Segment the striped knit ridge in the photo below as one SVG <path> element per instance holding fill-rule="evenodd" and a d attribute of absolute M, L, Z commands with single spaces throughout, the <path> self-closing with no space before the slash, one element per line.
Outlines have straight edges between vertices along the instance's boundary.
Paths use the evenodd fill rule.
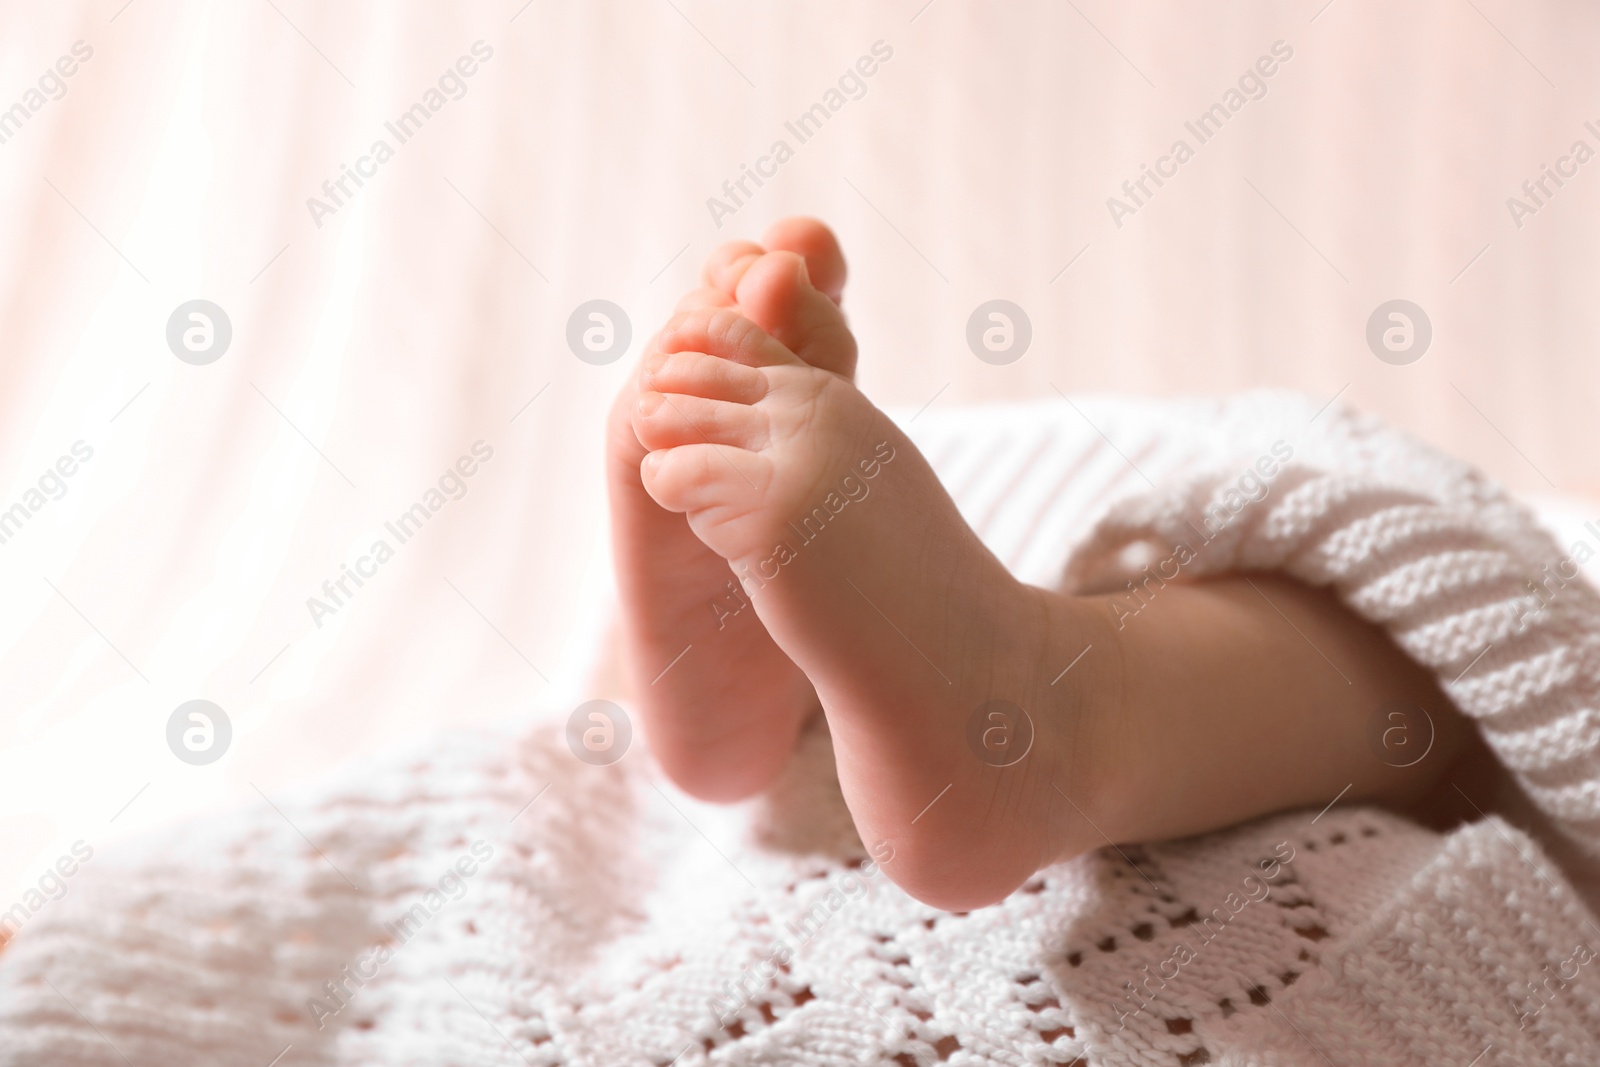
<path fill-rule="evenodd" d="M 1469 716 L 1533 802 L 1569 838 L 1595 856 L 1600 854 L 1600 596 L 1579 577 L 1539 595 L 1533 586 L 1567 555 L 1538 525 L 1531 511 L 1472 469 L 1438 455 L 1404 434 L 1338 405 L 1320 413 L 1318 401 L 1292 394 L 1260 393 L 1224 401 L 1180 406 L 1175 435 L 1185 420 L 1234 430 L 1232 446 L 1196 450 L 1184 469 L 1163 471 L 1162 489 L 1131 493 L 1111 508 L 1077 547 L 1067 575 L 1076 587 L 1109 587 L 1143 573 L 1127 561 L 1133 547 L 1195 544 L 1200 517 L 1215 513 L 1258 457 L 1261 440 L 1284 440 L 1295 454 L 1264 498 L 1243 508 L 1223 532 L 1202 548 L 1190 576 L 1245 570 L 1278 570 L 1313 585 L 1330 587 L 1358 615 L 1386 629 L 1401 648 L 1435 674 L 1452 700 Z"/>
<path fill-rule="evenodd" d="M 486 731 L 456 732 L 274 799 L 97 853 L 93 864 L 0 950 L 0 1067 L 242 1063 L 360 1067 L 440 1063 L 680 1067 L 938 1063 L 1188 1067 L 1199 1064 L 1593 1063 L 1600 1059 L 1600 994 L 1573 943 L 1600 944 L 1600 929 L 1536 841 L 1494 816 L 1442 838 L 1389 814 L 1352 805 L 1289 814 L 1185 841 L 1104 850 L 1044 869 L 1003 903 L 966 914 L 937 913 L 867 870 L 840 793 L 826 730 L 808 730 L 782 781 L 766 796 L 737 808 L 698 804 L 661 782 L 642 753 L 601 769 L 573 759 L 565 738 L 566 708 L 551 708 Z M 1025 581 L 1115 591 L 1176 541 L 1205 541 L 1189 575 L 1270 566 L 1332 588 L 1437 671 L 1543 803 L 1578 834 L 1589 811 L 1595 596 L 1574 586 L 1518 626 L 1506 607 L 1554 550 L 1517 506 L 1464 468 L 1358 416 L 1282 393 L 1181 403 L 1085 398 L 992 409 L 923 412 L 903 420 L 988 546 Z M 1237 490 L 1258 461 L 1274 470 L 1248 504 Z M 1272 855 L 1283 861 L 1262 895 L 1244 880 Z"/>

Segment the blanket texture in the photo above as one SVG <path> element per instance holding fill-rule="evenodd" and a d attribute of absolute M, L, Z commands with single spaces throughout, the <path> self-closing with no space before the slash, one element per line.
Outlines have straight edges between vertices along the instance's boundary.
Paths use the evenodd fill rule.
<path fill-rule="evenodd" d="M 1599 929 L 1581 896 L 1600 848 L 1600 760 L 1595 719 L 1600 671 L 1600 599 L 1580 581 L 1559 581 L 1564 553 L 1495 485 L 1369 418 L 1295 395 L 1252 394 L 1227 400 L 1157 403 L 1085 398 L 995 410 L 918 414 L 908 426 L 987 543 L 1025 580 L 1125 593 L 1131 615 L 1163 583 L 1233 570 L 1277 570 L 1331 589 L 1435 673 L 1513 774 L 1523 806 L 1518 828 L 1493 815 L 1444 836 L 1339 801 L 1187 841 L 1106 849 L 1044 870 L 1002 904 L 967 914 L 940 913 L 898 892 L 852 832 L 822 727 L 810 731 L 778 786 L 756 801 L 726 809 L 700 805 L 661 782 L 641 746 L 607 767 L 576 759 L 566 740 L 567 708 L 511 719 L 502 731 L 454 735 L 265 803 L 94 857 L 65 898 L 32 916 L 0 951 L 0 1065 L 53 1065 L 703 1064 L 1447 1064 L 1574 1063 L 1600 1060 Z M 1377 730 L 1373 758 L 1398 758 Z"/>

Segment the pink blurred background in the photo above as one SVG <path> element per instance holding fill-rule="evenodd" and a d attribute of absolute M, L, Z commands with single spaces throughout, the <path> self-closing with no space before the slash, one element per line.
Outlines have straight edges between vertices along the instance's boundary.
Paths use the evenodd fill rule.
<path fill-rule="evenodd" d="M 99 0 L 0 7 L 0 109 L 21 105 L 0 146 L 0 509 L 12 507 L 79 440 L 94 453 L 0 550 L 0 899 L 67 841 L 104 839 L 233 802 L 426 731 L 586 699 L 610 604 L 599 424 L 632 359 L 718 242 L 797 211 L 827 218 L 842 235 L 854 271 L 847 297 L 871 397 L 909 410 L 1091 391 L 1173 394 L 1283 385 L 1370 409 L 1476 464 L 1539 503 L 1568 540 L 1600 512 L 1596 429 L 1600 160 L 1583 165 L 1518 225 L 1506 203 L 1581 139 L 1600 150 L 1600 8 L 1574 2 L 1521 5 L 1505 0 L 1187 4 L 904 2 L 733 6 L 689 0 L 440 4 Z M 494 455 L 336 614 L 317 625 L 305 603 L 480 440 Z M 1159 157 L 1277 43 L 1291 52 L 1250 102 L 1118 227 L 1106 202 Z M 339 210 L 315 220 L 308 205 L 459 61 L 493 53 Z M 165 745 L 168 715 L 194 697 L 223 706 L 235 731 L 228 754 L 205 768 L 179 763 Z M 591 298 L 621 304 L 634 327 L 628 358 L 603 367 L 579 361 L 564 341 L 569 314 Z M 992 297 L 1017 302 L 1033 322 L 1031 349 L 1006 367 L 981 362 L 966 346 L 967 316 Z M 1393 298 L 1414 300 L 1432 320 L 1432 346 L 1410 366 L 1382 363 L 1365 343 L 1367 316 Z M 232 320 L 232 346 L 206 367 L 179 361 L 164 338 L 173 309 L 196 297 L 216 302 Z M 785 129 L 877 45 L 893 53 L 804 145 Z M 729 218 L 715 219 L 706 202 L 784 137 L 795 154 Z M 93 53 L 57 84 L 46 75 L 76 45 Z"/>

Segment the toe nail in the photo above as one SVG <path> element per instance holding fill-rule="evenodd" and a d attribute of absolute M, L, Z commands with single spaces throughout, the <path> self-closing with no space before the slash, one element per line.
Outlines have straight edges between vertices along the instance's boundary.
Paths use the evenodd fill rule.
<path fill-rule="evenodd" d="M 660 352 L 655 352 L 646 357 L 641 367 L 640 376 L 640 382 L 646 389 L 650 386 L 656 376 L 667 362 L 667 356 Z"/>
<path fill-rule="evenodd" d="M 661 407 L 664 397 L 660 392 L 646 391 L 639 395 L 636 408 L 638 415 L 646 417 L 652 415 Z"/>

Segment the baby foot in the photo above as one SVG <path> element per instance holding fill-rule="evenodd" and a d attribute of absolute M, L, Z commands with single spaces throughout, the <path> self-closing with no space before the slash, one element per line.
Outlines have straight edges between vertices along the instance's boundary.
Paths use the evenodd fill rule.
<path fill-rule="evenodd" d="M 667 774 L 684 790 L 703 799 L 731 802 L 769 785 L 787 760 L 803 720 L 817 708 L 808 679 L 769 637 L 725 561 L 696 537 L 681 516 L 664 510 L 646 494 L 639 476 L 645 453 L 633 430 L 643 375 L 657 425 L 677 420 L 680 429 L 696 439 L 692 412 L 665 405 L 648 380 L 659 362 L 659 345 L 652 341 L 640 366 L 616 399 L 608 423 L 607 473 L 626 657 L 653 752 Z M 703 285 L 680 302 L 679 311 L 738 307 L 749 320 L 763 325 L 792 350 L 827 373 L 847 378 L 854 373 L 855 345 L 836 306 L 846 277 L 844 260 L 832 232 L 815 220 L 796 218 L 777 222 L 764 237 L 764 245 L 734 241 L 714 251 L 703 269 Z"/>
<path fill-rule="evenodd" d="M 843 790 L 863 842 L 894 847 L 885 871 L 908 892 L 935 906 L 964 910 L 1001 899 L 1041 866 L 1105 843 L 1095 828 L 1110 801 L 1119 671 L 1110 614 L 1097 605 L 1021 585 L 966 526 L 932 469 L 900 430 L 843 376 L 811 365 L 780 339 L 795 336 L 792 325 L 774 321 L 767 330 L 730 307 L 699 307 L 677 316 L 659 336 L 642 373 L 632 432 L 649 452 L 642 464 L 642 486 L 663 509 L 684 513 L 697 539 L 729 563 L 770 638 L 810 678 L 830 723 Z M 982 750 L 989 710 L 1025 708 L 1033 731 L 1026 753 L 1002 767 Z M 1068 685 L 1052 686 L 1066 664 L 1091 643 L 1106 650 L 1075 670 Z M 807 323 L 806 339 L 844 337 L 844 321 L 830 308 L 833 324 Z M 817 309 L 817 301 L 797 298 L 794 306 Z M 997 721 L 1023 729 L 1016 714 Z"/>

